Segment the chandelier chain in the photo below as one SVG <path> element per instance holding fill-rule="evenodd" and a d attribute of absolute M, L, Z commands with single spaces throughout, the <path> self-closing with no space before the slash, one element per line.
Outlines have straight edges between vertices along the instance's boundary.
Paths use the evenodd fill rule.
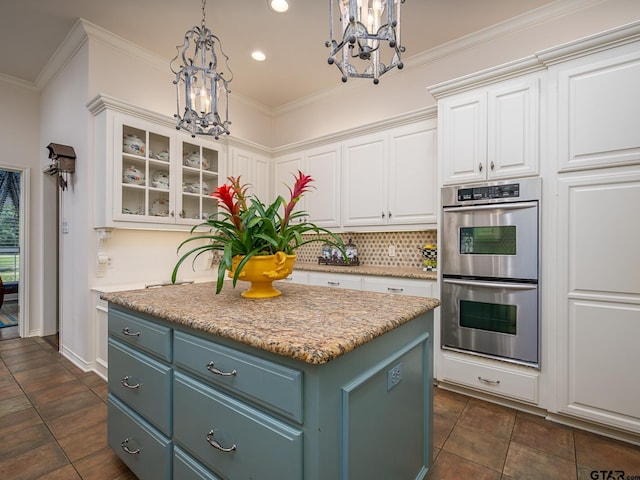
<path fill-rule="evenodd" d="M 202 17 L 201 26 L 204 31 L 205 26 L 206 8 L 206 0 L 202 0 Z"/>

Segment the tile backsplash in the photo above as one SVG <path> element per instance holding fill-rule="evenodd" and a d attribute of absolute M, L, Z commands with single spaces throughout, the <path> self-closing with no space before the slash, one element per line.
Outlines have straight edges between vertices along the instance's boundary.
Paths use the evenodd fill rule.
<path fill-rule="evenodd" d="M 424 267 L 421 248 L 428 243 L 435 244 L 437 239 L 437 230 L 429 230 L 425 231 L 389 232 L 358 232 L 339 234 L 346 244 L 350 239 L 356 246 L 361 265 L 405 268 L 420 268 Z M 298 261 L 315 263 L 321 255 L 322 242 L 315 242 L 296 249 Z M 393 257 L 389 256 L 389 245 L 394 245 L 396 255 Z"/>

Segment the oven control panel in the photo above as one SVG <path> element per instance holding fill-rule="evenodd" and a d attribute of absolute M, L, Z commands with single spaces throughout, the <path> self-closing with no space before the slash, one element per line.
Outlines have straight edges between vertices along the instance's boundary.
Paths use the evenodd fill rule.
<path fill-rule="evenodd" d="M 512 184 L 506 184 L 486 186 L 477 186 L 465 188 L 459 188 L 457 191 L 457 199 L 460 203 L 461 201 L 482 200 L 517 198 L 520 196 L 520 183 L 514 183 Z"/>

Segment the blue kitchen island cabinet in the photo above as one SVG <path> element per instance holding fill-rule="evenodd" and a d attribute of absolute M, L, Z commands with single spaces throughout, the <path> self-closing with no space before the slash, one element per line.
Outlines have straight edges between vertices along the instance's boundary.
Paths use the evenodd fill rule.
<path fill-rule="evenodd" d="M 239 479 L 291 480 L 422 479 L 427 475 L 432 460 L 432 405 L 433 311 L 440 303 L 434 299 L 286 284 L 279 287 L 284 295 L 271 299 L 256 300 L 241 298 L 239 289 L 228 288 L 216 296 L 214 284 L 207 283 L 103 294 L 109 305 L 109 385 L 108 434 L 110 446 L 141 480 Z"/>

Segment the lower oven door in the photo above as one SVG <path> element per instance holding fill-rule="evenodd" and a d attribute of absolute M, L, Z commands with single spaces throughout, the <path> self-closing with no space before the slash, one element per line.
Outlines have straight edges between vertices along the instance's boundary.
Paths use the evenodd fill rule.
<path fill-rule="evenodd" d="M 443 278 L 441 292 L 441 342 L 442 348 L 454 349 L 502 359 L 532 366 L 539 366 L 538 284 L 484 281 L 449 278 Z"/>

